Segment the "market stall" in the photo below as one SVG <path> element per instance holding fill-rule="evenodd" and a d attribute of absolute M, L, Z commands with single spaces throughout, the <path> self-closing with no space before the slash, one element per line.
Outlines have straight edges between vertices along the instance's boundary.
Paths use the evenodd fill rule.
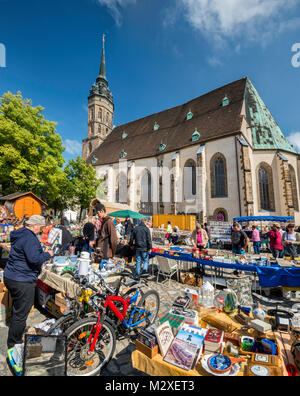
<path fill-rule="evenodd" d="M 260 287 L 277 287 L 281 286 L 300 287 L 300 266 L 293 265 L 289 263 L 290 267 L 281 267 L 281 265 L 268 263 L 267 259 L 261 260 L 250 260 L 244 264 L 234 261 L 236 259 L 219 257 L 196 258 L 191 254 L 177 252 L 173 253 L 167 251 L 164 253 L 151 252 L 151 257 L 160 256 L 166 257 L 169 259 L 181 262 L 189 262 L 196 263 L 199 268 L 204 267 L 222 268 L 252 273 L 257 273 L 259 278 Z"/>

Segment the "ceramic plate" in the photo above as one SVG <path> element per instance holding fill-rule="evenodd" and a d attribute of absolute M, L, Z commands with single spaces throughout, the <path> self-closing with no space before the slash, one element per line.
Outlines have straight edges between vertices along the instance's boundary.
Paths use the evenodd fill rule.
<path fill-rule="evenodd" d="M 209 366 L 208 365 L 208 361 L 211 357 L 215 355 L 216 354 L 209 354 L 211 355 L 206 355 L 202 358 L 201 362 L 202 366 L 206 372 L 207 371 L 210 375 L 211 374 L 215 376 L 235 376 L 239 373 L 240 369 L 240 367 L 238 363 L 234 364 L 229 372 L 222 374 L 218 374 L 210 370 Z"/>

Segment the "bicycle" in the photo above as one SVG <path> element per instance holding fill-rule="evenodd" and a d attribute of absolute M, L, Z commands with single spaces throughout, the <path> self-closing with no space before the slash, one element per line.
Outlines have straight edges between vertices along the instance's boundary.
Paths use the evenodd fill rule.
<path fill-rule="evenodd" d="M 62 276 L 67 275 L 77 284 L 82 287 L 78 296 L 74 299 L 70 299 L 66 298 L 69 306 L 69 309 L 63 313 L 63 314 L 48 330 L 46 334 L 49 336 L 55 334 L 58 329 L 60 333 L 64 333 L 71 325 L 83 318 L 88 317 L 94 314 L 88 311 L 88 306 L 91 306 L 91 301 L 94 301 L 94 305 L 97 300 L 97 294 L 99 294 L 100 290 L 93 294 L 89 294 L 86 286 L 88 283 L 86 278 L 82 278 L 76 275 L 68 270 L 63 272 Z M 119 284 L 116 288 L 112 288 L 103 278 L 100 278 L 99 286 L 105 289 L 108 294 L 115 295 L 120 295 L 124 298 L 128 298 L 132 295 L 136 293 L 137 289 L 135 288 L 131 288 L 122 295 L 120 291 L 122 285 L 123 286 L 130 287 L 134 285 L 128 285 L 124 284 L 124 277 L 121 277 Z M 96 312 L 100 309 L 97 307 Z M 139 292 L 143 295 L 142 291 Z"/>
<path fill-rule="evenodd" d="M 136 288 L 129 289 L 123 297 L 118 295 L 122 281 L 127 277 L 133 277 L 130 273 L 125 272 L 120 275 L 121 279 L 115 295 L 111 293 L 101 294 L 94 286 L 87 283 L 86 287 L 92 290 L 95 294 L 89 303 L 98 314 L 97 316 L 92 316 L 88 318 L 82 319 L 75 323 L 66 331 L 67 343 L 67 353 L 68 375 L 73 376 L 93 376 L 99 373 L 109 363 L 115 352 L 117 336 L 128 336 L 133 329 L 137 333 L 143 328 L 153 324 L 158 314 L 160 303 L 159 295 L 156 291 L 150 290 L 144 294 L 140 289 L 140 285 Z M 143 281 L 147 284 L 145 277 L 141 277 Z M 102 300 L 100 306 L 98 304 L 98 299 Z M 131 286 L 139 284 L 134 282 Z"/>

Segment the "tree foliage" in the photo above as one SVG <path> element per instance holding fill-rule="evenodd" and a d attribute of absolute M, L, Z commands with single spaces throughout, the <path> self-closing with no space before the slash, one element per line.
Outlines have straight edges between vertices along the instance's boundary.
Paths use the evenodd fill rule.
<path fill-rule="evenodd" d="M 92 166 L 87 167 L 84 161 L 79 157 L 75 160 L 70 160 L 63 170 L 65 160 L 63 156 L 64 149 L 62 139 L 56 130 L 57 123 L 46 120 L 43 114 L 44 109 L 40 106 L 33 107 L 31 101 L 23 98 L 19 91 L 17 95 L 7 92 L 0 100 L 0 183 L 3 195 L 24 191 L 32 191 L 48 203 L 49 207 L 60 211 L 70 206 L 78 205 L 82 208 L 88 208 L 91 200 L 96 197 L 96 191 L 100 184 L 96 177 L 96 172 Z"/>
<path fill-rule="evenodd" d="M 41 197 L 51 202 L 57 196 L 59 185 L 65 177 L 62 167 L 64 163 L 63 153 L 64 149 L 60 135 L 56 131 L 56 123 L 46 120 L 43 114 L 44 109 L 41 106 L 33 107 L 31 101 L 23 98 L 20 92 L 16 95 L 8 92 L 0 99 L 0 181 L 4 194 L 19 191 L 32 191 Z"/>
<path fill-rule="evenodd" d="M 75 160 L 71 158 L 65 168 L 65 173 L 68 180 L 68 190 L 66 193 L 70 200 L 70 202 L 73 207 L 78 205 L 81 209 L 88 208 L 92 199 L 96 197 L 97 189 L 101 185 L 101 181 L 97 180 L 96 171 L 91 165 L 87 166 L 84 160 L 79 156 Z"/>

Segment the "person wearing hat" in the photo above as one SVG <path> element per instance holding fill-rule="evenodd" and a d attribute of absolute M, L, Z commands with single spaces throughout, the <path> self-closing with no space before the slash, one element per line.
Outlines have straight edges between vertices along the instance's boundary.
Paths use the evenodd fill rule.
<path fill-rule="evenodd" d="M 282 243 L 282 236 L 279 230 L 280 230 L 280 225 L 276 224 L 274 224 L 269 234 L 270 244 L 270 248 L 272 252 L 272 254 L 275 259 L 279 258 L 283 258 L 283 248 L 284 250 Z"/>
<path fill-rule="evenodd" d="M 300 234 L 296 232 L 295 231 L 295 224 L 288 224 L 287 229 L 287 231 L 283 234 L 282 239 L 282 243 L 284 247 L 284 254 L 287 256 L 291 257 L 292 261 L 293 260 L 297 257 L 298 251 L 297 253 L 298 248 L 300 245 Z"/>
<path fill-rule="evenodd" d="M 12 297 L 12 315 L 9 328 L 7 343 L 9 359 L 16 344 L 23 344 L 23 334 L 25 330 L 27 318 L 31 309 L 34 304 L 35 290 L 38 277 L 41 271 L 42 264 L 53 257 L 53 251 L 45 252 L 43 251 L 39 240 L 37 236 L 42 232 L 42 228 L 46 226 L 45 218 L 38 215 L 34 215 L 28 219 L 23 227 L 15 231 L 10 234 L 11 242 L 11 249 L 7 263 L 4 272 L 4 282 Z"/>

